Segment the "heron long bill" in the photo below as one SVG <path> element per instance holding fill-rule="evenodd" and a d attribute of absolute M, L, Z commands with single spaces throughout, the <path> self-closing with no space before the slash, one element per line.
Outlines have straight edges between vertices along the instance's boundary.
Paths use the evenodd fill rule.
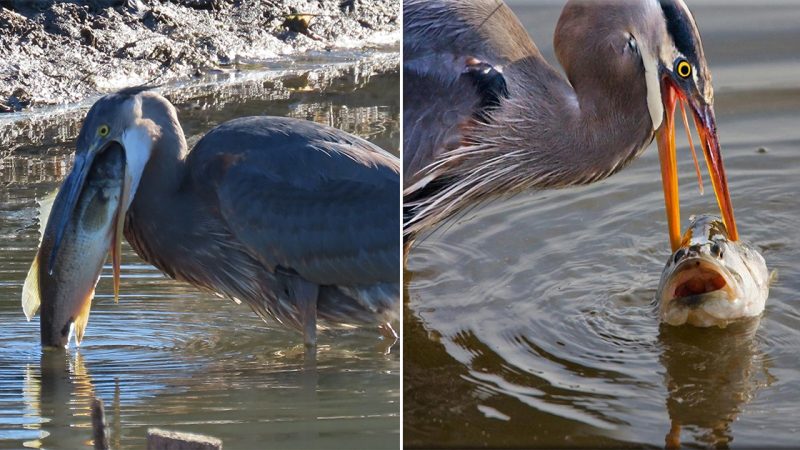
<path fill-rule="evenodd" d="M 677 101 L 686 102 L 691 110 L 701 143 L 718 205 L 731 240 L 735 241 L 739 239 L 726 177 L 722 160 L 713 109 L 710 105 L 704 104 L 687 95 L 670 81 L 666 79 L 662 92 L 665 117 L 663 125 L 657 130 L 657 138 L 670 240 L 672 251 L 679 249 L 681 238 L 680 210 L 676 154 L 674 113 Z"/>

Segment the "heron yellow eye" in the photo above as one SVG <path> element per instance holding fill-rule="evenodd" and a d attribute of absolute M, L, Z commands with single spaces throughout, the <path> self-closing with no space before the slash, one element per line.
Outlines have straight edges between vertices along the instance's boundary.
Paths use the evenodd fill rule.
<path fill-rule="evenodd" d="M 98 128 L 98 132 L 99 136 L 104 137 L 105 137 L 109 134 L 110 130 L 110 129 L 108 125 L 102 125 Z"/>
<path fill-rule="evenodd" d="M 684 60 L 681 60 L 677 65 L 677 72 L 679 76 L 683 78 L 687 78 L 691 75 L 692 71 L 692 69 L 691 65 L 688 61 Z"/>

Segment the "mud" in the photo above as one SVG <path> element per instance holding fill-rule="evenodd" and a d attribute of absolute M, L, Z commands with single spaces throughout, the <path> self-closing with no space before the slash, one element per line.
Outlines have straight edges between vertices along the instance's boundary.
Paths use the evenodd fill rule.
<path fill-rule="evenodd" d="M 291 56 L 312 52 L 325 53 L 340 50 L 396 47 L 399 43 L 399 0 L 81 0 L 65 1 L 43 0 L 0 0 L 0 112 L 14 112 L 43 106 L 75 103 L 92 96 L 139 84 L 160 84 L 181 80 L 196 79 L 245 67 L 251 63 L 286 59 Z"/>

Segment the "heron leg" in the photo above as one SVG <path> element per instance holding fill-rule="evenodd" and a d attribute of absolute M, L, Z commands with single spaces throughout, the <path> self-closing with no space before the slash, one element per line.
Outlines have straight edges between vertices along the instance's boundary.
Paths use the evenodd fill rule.
<path fill-rule="evenodd" d="M 303 327 L 304 343 L 307 348 L 312 348 L 316 347 L 316 330 L 317 304 L 319 288 L 316 284 L 301 279 L 297 279 L 295 283 L 295 293 L 297 304 L 299 309 L 301 322 Z"/>
<path fill-rule="evenodd" d="M 393 328 L 390 322 L 385 322 L 379 326 L 379 330 L 382 337 L 383 338 L 382 343 L 379 347 L 382 353 L 386 355 L 390 353 L 392 349 L 398 341 L 399 337 L 395 330 Z"/>
<path fill-rule="evenodd" d="M 393 328 L 390 322 L 385 322 L 379 326 L 380 334 L 386 339 L 390 341 L 395 342 L 398 338 L 398 334 Z"/>

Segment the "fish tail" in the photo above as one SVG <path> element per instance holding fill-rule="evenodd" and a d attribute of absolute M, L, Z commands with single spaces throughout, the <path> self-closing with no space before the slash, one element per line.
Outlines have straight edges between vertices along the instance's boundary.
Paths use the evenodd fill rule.
<path fill-rule="evenodd" d="M 39 309 L 41 302 L 41 298 L 39 286 L 39 253 L 37 252 L 24 282 L 21 300 L 23 312 L 29 322 L 35 315 Z"/>
<path fill-rule="evenodd" d="M 73 321 L 75 334 L 76 344 L 80 345 L 83 338 L 85 329 L 88 323 L 92 300 L 96 291 L 93 288 L 88 294 L 84 301 L 81 303 L 80 308 Z"/>

